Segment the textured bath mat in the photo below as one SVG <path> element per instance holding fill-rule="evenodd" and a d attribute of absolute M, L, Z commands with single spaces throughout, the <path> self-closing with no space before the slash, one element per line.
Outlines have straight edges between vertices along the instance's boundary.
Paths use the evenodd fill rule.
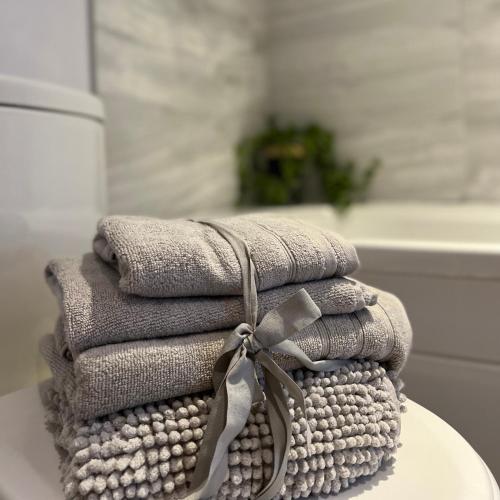
<path fill-rule="evenodd" d="M 54 434 L 61 457 L 61 468 L 64 493 L 67 499 L 182 498 L 186 493 L 204 431 L 212 400 L 210 394 L 204 393 L 142 406 L 87 421 L 76 421 L 55 386 L 50 384 L 44 394 L 44 402 L 47 409 L 47 426 Z M 306 415 L 289 400 L 289 406 L 293 421 L 293 435 L 286 476 L 279 498 L 287 499 L 332 494 L 350 486 L 359 478 L 373 475 L 394 456 L 398 443 L 402 397 L 399 392 L 399 381 L 393 379 L 378 362 L 361 360 L 334 372 L 322 373 L 296 370 L 289 373 L 306 395 Z M 272 444 L 264 402 L 253 406 L 246 427 L 230 445 L 229 474 L 219 492 L 218 499 L 244 499 L 254 497 L 272 470 Z M 306 438 L 306 420 L 312 433 L 312 442 L 308 449 Z"/>

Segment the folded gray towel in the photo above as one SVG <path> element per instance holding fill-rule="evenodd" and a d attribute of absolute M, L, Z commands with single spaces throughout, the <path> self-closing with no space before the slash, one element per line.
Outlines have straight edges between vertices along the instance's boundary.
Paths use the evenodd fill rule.
<path fill-rule="evenodd" d="M 62 319 L 56 331 L 56 344 L 62 354 L 68 348 L 73 356 L 90 348 L 118 342 L 156 338 L 232 328 L 244 321 L 243 300 L 241 296 L 211 297 L 150 298 L 131 295 L 120 290 L 118 286 L 119 274 L 93 254 L 86 254 L 83 258 L 52 260 L 46 268 L 47 281 L 59 301 Z M 259 322 L 264 314 L 284 302 L 303 286 L 324 314 L 329 315 L 354 312 L 376 302 L 376 290 L 347 278 L 329 278 L 303 284 L 290 284 L 259 293 Z"/>
<path fill-rule="evenodd" d="M 213 368 L 228 332 L 217 332 L 179 336 L 153 340 L 128 342 L 92 348 L 82 353 L 72 362 L 63 358 L 55 347 L 54 336 L 48 336 L 42 341 L 41 348 L 56 378 L 63 380 L 66 396 L 77 418 L 89 418 L 152 401 L 208 390 L 211 386 Z M 404 308 L 397 298 L 385 292 L 379 292 L 378 303 L 372 307 L 351 313 L 332 316 L 324 316 L 292 338 L 303 351 L 313 360 L 344 358 L 366 358 L 385 362 L 388 368 L 397 372 L 402 368 L 409 352 L 411 340 L 411 328 Z M 298 368 L 297 360 L 277 353 L 275 358 L 279 365 L 286 369 Z"/>
<path fill-rule="evenodd" d="M 53 433 L 61 458 L 62 483 L 66 499 L 101 498 L 161 498 L 178 499 L 184 496 L 197 460 L 198 452 L 211 404 L 210 393 L 166 401 L 161 401 L 88 421 L 76 420 L 57 384 L 45 386 L 43 393 L 48 427 Z M 384 369 L 376 362 L 355 362 L 334 372 L 314 373 L 299 369 L 289 374 L 305 392 L 306 415 L 290 401 L 289 410 L 293 419 L 292 430 L 293 435 L 285 479 L 279 498 L 286 499 L 332 494 L 348 487 L 362 477 L 372 475 L 394 457 L 399 442 L 401 402 L 405 398 L 399 393 L 400 383 L 394 378 L 395 387 Z M 220 488 L 217 500 L 250 499 L 261 487 L 264 479 L 272 473 L 272 445 L 265 404 L 253 405 L 246 427 L 229 447 L 229 476 Z M 308 450 L 305 432 L 307 422 L 312 432 L 312 443 Z"/>
<path fill-rule="evenodd" d="M 102 259 L 116 267 L 121 275 L 120 288 L 125 292 L 150 297 L 170 297 L 211 295 L 241 295 L 242 289 L 240 266 L 231 245 L 216 231 L 205 224 L 183 220 L 166 220 L 129 216 L 106 216 L 99 222 L 97 235 L 94 240 L 94 250 Z M 219 219 L 223 224 L 240 236 L 248 245 L 257 273 L 257 289 L 261 291 L 290 283 L 299 283 L 331 277 L 348 275 L 356 269 L 359 263 L 354 247 L 335 233 L 285 218 L 254 215 Z"/>

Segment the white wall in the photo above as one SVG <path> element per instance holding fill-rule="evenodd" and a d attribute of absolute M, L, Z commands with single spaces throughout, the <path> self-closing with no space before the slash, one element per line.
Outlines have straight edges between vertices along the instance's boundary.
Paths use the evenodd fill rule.
<path fill-rule="evenodd" d="M 270 107 L 276 114 L 292 120 L 315 120 L 336 130 L 341 153 L 364 162 L 376 155 L 382 159 L 384 168 L 377 177 L 372 193 L 377 199 L 454 200 L 500 200 L 500 2 L 495 0 L 310 0 L 272 0 L 269 19 L 270 75 Z"/>
<path fill-rule="evenodd" d="M 89 90 L 91 86 L 91 60 L 89 46 L 89 7 L 88 0 L 0 0 L 0 74 L 9 75 L 44 81 L 81 90 Z"/>
<path fill-rule="evenodd" d="M 265 0 L 256 0 L 251 2 L 179 0 L 160 2 L 156 0 L 108 0 L 95 3 L 97 74 L 97 87 L 107 109 L 107 133 L 110 211 L 171 216 L 232 205 L 235 199 L 237 182 L 233 147 L 243 134 L 260 125 L 266 112 L 267 78 L 264 45 L 267 19 Z"/>

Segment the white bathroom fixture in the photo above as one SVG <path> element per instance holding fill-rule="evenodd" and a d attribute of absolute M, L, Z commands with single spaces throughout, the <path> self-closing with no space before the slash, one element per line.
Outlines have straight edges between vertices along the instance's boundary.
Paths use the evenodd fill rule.
<path fill-rule="evenodd" d="M 46 368 L 38 354 L 38 337 L 52 331 L 57 315 L 56 304 L 44 283 L 43 269 L 50 257 L 80 254 L 90 248 L 90 240 L 97 219 L 105 212 L 104 111 L 100 101 L 92 92 L 91 46 L 89 4 L 88 0 L 21 0 L 6 0 L 2 4 L 0 19 L 0 331 L 2 342 L 0 353 L 0 394 L 33 384 L 44 375 Z"/>
<path fill-rule="evenodd" d="M 414 331 L 412 351 L 402 375 L 408 395 L 443 418 L 461 433 L 480 453 L 496 477 L 500 477 L 500 440 L 497 427 L 500 420 L 500 336 L 498 332 L 498 310 L 500 291 L 500 209 L 492 205 L 466 204 L 396 203 L 361 203 L 340 214 L 328 205 L 299 206 L 274 211 L 335 230 L 355 244 L 361 261 L 361 269 L 355 276 L 364 282 L 396 294 L 405 305 Z"/>
<path fill-rule="evenodd" d="M 90 94 L 46 83 L 0 75 L 0 257 L 0 280 L 2 284 L 2 297 L 0 301 L 0 329 L 2 336 L 0 394 L 33 383 L 40 378 L 43 367 L 37 352 L 37 340 L 41 335 L 52 331 L 57 314 L 55 303 L 44 282 L 43 269 L 50 257 L 77 255 L 90 248 L 90 239 L 97 220 L 105 212 L 105 175 L 103 125 L 103 109 L 99 100 Z"/>

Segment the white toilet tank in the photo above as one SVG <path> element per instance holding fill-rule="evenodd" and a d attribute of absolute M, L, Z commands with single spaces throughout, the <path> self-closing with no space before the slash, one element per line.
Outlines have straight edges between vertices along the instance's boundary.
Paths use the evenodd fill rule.
<path fill-rule="evenodd" d="M 90 92 L 91 80 L 88 3 L 84 1 L 49 0 L 42 2 L 36 0 L 6 1 L 10 3 L 7 16 L 0 16 L 0 159 L 0 360 L 3 375 L 0 379 L 0 395 L 32 384 L 46 375 L 44 365 L 38 354 L 38 340 L 41 335 L 52 332 L 57 315 L 56 304 L 44 282 L 43 270 L 48 258 L 79 254 L 91 248 L 91 239 L 97 219 L 105 213 L 105 172 L 102 103 Z"/>

